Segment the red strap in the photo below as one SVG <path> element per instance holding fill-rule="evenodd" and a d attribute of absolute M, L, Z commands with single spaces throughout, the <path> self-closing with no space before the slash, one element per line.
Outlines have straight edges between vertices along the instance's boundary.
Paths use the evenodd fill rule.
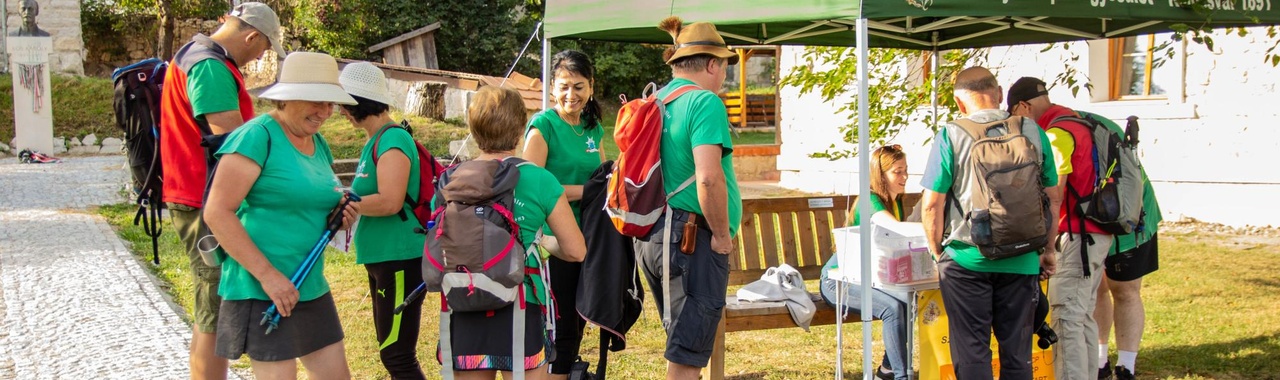
<path fill-rule="evenodd" d="M 689 92 L 702 89 L 696 85 L 688 84 L 677 88 L 667 95 L 663 100 L 663 104 L 668 104 L 672 102 L 681 96 Z"/>

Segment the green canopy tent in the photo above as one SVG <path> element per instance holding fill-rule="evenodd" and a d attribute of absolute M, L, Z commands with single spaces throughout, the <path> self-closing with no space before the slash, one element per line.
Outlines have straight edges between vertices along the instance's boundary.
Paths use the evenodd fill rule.
<path fill-rule="evenodd" d="M 858 115 L 868 114 L 866 49 L 872 47 L 941 50 L 1120 37 L 1179 30 L 1187 26 L 1230 27 L 1280 24 L 1280 9 L 1272 9 L 1271 0 L 1066 0 L 1011 1 L 947 0 L 694 0 L 680 1 L 626 0 L 546 0 L 544 39 L 580 39 L 663 44 L 671 44 L 671 38 L 655 26 L 667 16 L 678 15 L 686 22 L 711 21 L 729 44 L 852 46 L 858 47 Z M 868 155 L 859 155 L 859 194 L 869 194 Z M 868 152 L 868 119 L 860 118 L 858 130 L 859 152 Z M 861 215 L 861 250 L 870 250 L 869 213 Z M 861 281 L 864 293 L 861 310 L 870 310 L 870 281 Z M 549 78 L 549 44 L 543 43 L 543 78 Z M 863 323 L 863 347 L 871 347 L 871 324 Z M 869 257 L 863 256 L 861 280 L 871 278 Z M 863 350 L 863 368 L 873 368 L 870 350 Z M 837 355 L 836 378 L 842 378 L 841 357 Z M 859 197 L 860 209 L 868 209 L 868 197 Z M 864 371 L 864 377 L 871 380 L 873 371 Z M 869 313 L 864 313 L 863 322 L 869 322 Z"/>

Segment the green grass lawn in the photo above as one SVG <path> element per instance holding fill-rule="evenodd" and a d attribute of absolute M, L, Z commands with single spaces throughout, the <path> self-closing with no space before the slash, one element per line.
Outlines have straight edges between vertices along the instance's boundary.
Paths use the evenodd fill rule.
<path fill-rule="evenodd" d="M 1147 302 L 1147 326 L 1138 366 L 1142 379 L 1280 379 L 1280 313 L 1273 312 L 1280 301 L 1280 241 L 1228 235 L 1161 233 L 1161 269 L 1146 278 L 1144 292 Z M 829 378 L 834 370 L 834 326 L 816 326 L 808 334 L 796 329 L 732 333 L 727 336 L 727 375 L 740 379 L 808 379 Z M 349 254 L 329 250 L 325 269 L 343 322 L 348 360 L 356 379 L 386 378 L 377 358 L 365 272 Z M 654 303 L 646 293 L 646 308 L 640 321 L 628 336 L 628 350 L 610 355 L 610 377 L 621 379 L 659 379 L 666 365 L 661 358 L 664 338 Z M 186 260 L 170 227 L 161 235 L 162 266 L 152 269 L 174 299 L 187 311 L 191 306 L 190 275 L 185 267 Z M 129 244 L 140 261 L 150 261 L 150 240 L 132 223 L 133 205 L 105 206 L 99 210 Z M 438 299 L 427 296 L 419 356 L 427 373 L 435 375 L 439 368 L 434 361 Z M 861 341 L 858 324 L 849 324 L 846 333 L 846 376 L 860 376 Z M 596 360 L 598 331 L 589 328 L 582 353 L 588 362 Z M 882 352 L 877 324 L 875 353 Z M 244 359 L 237 366 L 247 366 Z"/>

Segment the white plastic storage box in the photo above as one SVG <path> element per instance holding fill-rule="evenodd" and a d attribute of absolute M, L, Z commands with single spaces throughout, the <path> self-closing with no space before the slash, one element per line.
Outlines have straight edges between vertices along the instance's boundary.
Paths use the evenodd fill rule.
<path fill-rule="evenodd" d="M 896 223 L 891 226 L 872 225 L 871 260 L 874 271 L 874 283 L 887 284 L 903 284 L 937 280 L 936 266 L 928 252 L 922 225 L 918 223 Z M 836 247 L 837 263 L 844 278 L 856 281 L 861 272 L 860 238 L 859 227 L 833 228 L 833 238 Z"/>

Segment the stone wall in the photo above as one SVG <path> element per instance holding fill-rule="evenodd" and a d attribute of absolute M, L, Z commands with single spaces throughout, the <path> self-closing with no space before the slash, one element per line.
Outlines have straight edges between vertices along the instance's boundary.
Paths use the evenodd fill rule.
<path fill-rule="evenodd" d="M 158 48 L 158 22 L 152 20 L 152 24 L 146 25 L 118 34 L 106 36 L 96 36 L 87 43 L 87 52 L 85 66 L 85 71 L 88 75 L 103 76 L 109 75 L 112 70 L 140 60 L 156 56 Z M 198 33 L 211 34 L 220 24 L 215 20 L 188 19 L 175 21 L 174 30 L 174 50 L 178 49 Z"/>
<path fill-rule="evenodd" d="M 158 46 L 157 25 L 141 25 L 139 28 L 111 36 L 100 36 L 96 39 L 91 39 L 86 43 L 88 52 L 85 64 L 85 74 L 96 76 L 107 76 L 116 68 L 157 55 Z M 274 83 L 278 67 L 278 60 L 274 52 L 268 51 L 261 59 L 242 66 L 247 88 L 254 89 Z M 175 51 L 188 42 L 197 34 L 211 35 L 221 25 L 217 20 L 187 19 L 174 21 L 174 47 Z"/>
<path fill-rule="evenodd" d="M 1280 122 L 1280 108 L 1274 106 L 1280 81 L 1276 68 L 1262 59 L 1271 44 L 1262 28 L 1250 28 L 1247 36 L 1222 33 L 1214 34 L 1215 47 L 1213 51 L 1194 43 L 1187 45 L 1178 59 L 1167 63 L 1177 70 L 1182 85 L 1171 86 L 1168 99 L 1129 101 L 1108 101 L 1098 93 L 1106 90 L 1105 43 L 1071 43 L 1069 50 L 1057 49 L 1043 53 L 1043 45 L 993 48 L 985 65 L 993 70 L 999 82 L 1006 87 L 1022 76 L 1034 76 L 1050 80 L 1061 73 L 1072 55 L 1080 57 L 1073 66 L 1088 76 L 1095 93 L 1084 90 L 1075 95 L 1063 85 L 1049 90 L 1053 103 L 1100 114 L 1123 123 L 1128 114 L 1140 116 L 1141 133 L 1139 151 L 1146 171 L 1155 188 L 1166 220 L 1193 219 L 1235 226 L 1280 226 L 1280 205 L 1260 200 L 1280 189 L 1280 172 L 1268 169 L 1270 163 L 1280 161 L 1280 131 L 1271 126 Z M 857 193 L 857 158 L 833 161 L 808 156 L 824 149 L 842 138 L 836 127 L 847 122 L 844 115 L 834 114 L 832 107 L 849 98 L 824 102 L 818 94 L 801 94 L 796 87 L 780 88 L 782 145 L 778 163 L 782 186 L 806 191 L 848 194 Z M 921 192 L 920 177 L 924 172 L 931 135 L 926 125 L 911 125 L 889 143 L 900 143 L 906 152 L 909 172 L 908 192 Z M 783 47 L 780 62 L 783 74 L 800 63 L 801 48 Z M 836 148 L 850 148 L 849 144 L 838 143 Z"/>
<path fill-rule="evenodd" d="M 75 0 L 38 0 L 40 12 L 36 18 L 36 22 L 39 28 L 48 32 L 53 39 L 53 46 L 54 50 L 50 55 L 50 70 L 55 73 L 84 74 L 84 46 L 81 29 L 80 10 L 80 2 Z M 17 0 L 4 0 L 8 16 L 6 24 L 9 29 L 0 34 L 0 39 L 7 38 L 10 32 L 15 32 L 20 28 L 22 21 L 18 14 L 21 2 Z"/>

